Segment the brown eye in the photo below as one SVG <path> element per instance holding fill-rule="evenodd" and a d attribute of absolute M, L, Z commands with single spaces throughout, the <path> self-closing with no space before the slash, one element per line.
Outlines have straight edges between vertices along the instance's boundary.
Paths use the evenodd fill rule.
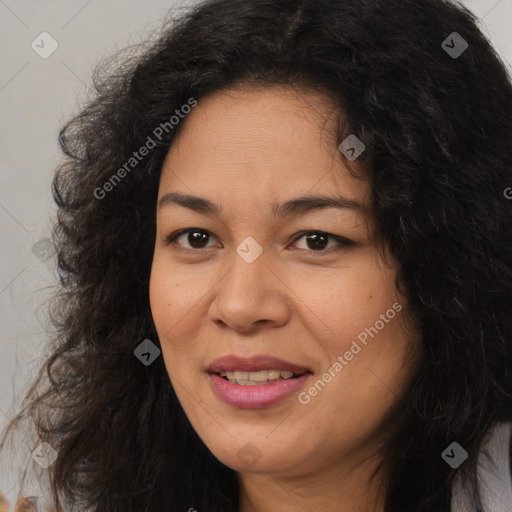
<path fill-rule="evenodd" d="M 306 240 L 306 248 L 299 248 L 300 250 L 309 252 L 326 253 L 332 251 L 340 250 L 353 245 L 355 243 L 345 238 L 319 231 L 300 232 L 300 236 L 294 240 L 294 246 L 300 238 Z M 175 245 L 186 250 L 198 250 L 208 248 L 208 242 L 213 235 L 206 230 L 195 228 L 189 228 L 178 232 L 170 236 L 166 239 L 166 243 Z"/>
<path fill-rule="evenodd" d="M 306 240 L 306 248 L 301 250 L 321 252 L 328 252 L 329 249 L 333 249 L 333 246 L 328 247 L 330 241 L 338 242 L 334 244 L 334 249 L 339 250 L 355 244 L 350 240 L 327 233 L 319 231 L 310 231 L 308 232 L 304 232 L 295 240 L 294 245 L 299 240 L 303 238 Z"/>
<path fill-rule="evenodd" d="M 309 248 L 313 250 L 320 250 L 325 249 L 329 241 L 329 237 L 322 233 L 314 233 L 306 235 L 306 242 Z"/>
<path fill-rule="evenodd" d="M 207 247 L 208 241 L 212 234 L 204 230 L 195 228 L 191 228 L 186 230 L 183 230 L 167 238 L 167 243 L 174 244 L 181 238 L 185 239 L 188 246 L 184 246 L 185 249 L 203 249 Z M 182 243 L 178 243 L 178 245 L 183 247 Z M 183 235 L 187 235 L 186 237 Z"/>

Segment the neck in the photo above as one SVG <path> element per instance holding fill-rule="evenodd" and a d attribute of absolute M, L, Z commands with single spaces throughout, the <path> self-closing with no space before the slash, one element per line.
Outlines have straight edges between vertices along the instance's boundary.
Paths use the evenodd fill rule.
<path fill-rule="evenodd" d="M 367 461 L 356 467 L 341 469 L 339 467 L 313 471 L 308 474 L 297 474 L 265 473 L 255 474 L 245 473 L 239 474 L 240 488 L 240 503 L 239 512 L 265 512 L 277 510 L 281 512 L 298 512 L 296 511 L 312 512 L 320 510 L 340 510 L 344 512 L 382 512 L 384 508 L 386 485 L 386 480 L 381 471 L 372 479 L 370 478 L 376 467 L 375 461 Z"/>

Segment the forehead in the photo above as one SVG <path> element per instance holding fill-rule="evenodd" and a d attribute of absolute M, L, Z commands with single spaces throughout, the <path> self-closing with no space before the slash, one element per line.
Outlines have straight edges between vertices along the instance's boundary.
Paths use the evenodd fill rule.
<path fill-rule="evenodd" d="M 235 199 L 235 195 L 272 203 L 308 193 L 340 195 L 358 202 L 366 199 L 369 187 L 366 179 L 357 179 L 350 175 L 339 153 L 336 142 L 336 135 L 340 114 L 326 96 L 316 92 L 278 86 L 268 87 L 248 87 L 223 90 L 202 99 L 186 118 L 179 134 L 168 151 L 162 170 L 159 197 L 170 191 L 179 191 L 230 202 Z"/>

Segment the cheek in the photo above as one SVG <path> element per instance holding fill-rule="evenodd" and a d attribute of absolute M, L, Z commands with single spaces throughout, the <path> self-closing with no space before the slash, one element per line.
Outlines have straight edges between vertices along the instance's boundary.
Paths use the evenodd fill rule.
<path fill-rule="evenodd" d="M 379 263 L 376 257 L 365 255 L 352 266 L 327 272 L 317 272 L 313 279 L 289 276 L 294 285 L 294 291 L 305 305 L 303 319 L 310 317 L 311 326 L 316 332 L 315 336 L 331 356 L 339 355 L 349 349 L 351 343 L 360 333 L 374 325 L 377 320 L 380 326 L 380 315 L 385 314 L 395 302 L 402 303 L 404 299 L 399 297 L 395 283 L 396 271 Z M 392 320 L 384 326 L 386 332 L 397 328 L 391 324 L 397 323 Z M 396 311 L 392 310 L 393 317 Z"/>
<path fill-rule="evenodd" d="M 150 309 L 159 339 L 166 368 L 170 376 L 183 377 L 190 367 L 191 362 L 200 349 L 201 329 L 207 316 L 207 308 L 208 292 L 214 284 L 213 278 L 197 265 L 194 270 L 184 273 L 182 268 L 178 268 L 170 263 L 163 250 L 156 250 L 152 266 L 149 288 Z"/>
<path fill-rule="evenodd" d="M 183 327 L 184 320 L 186 319 L 185 312 L 191 307 L 192 297 L 188 297 L 184 292 L 185 288 L 178 276 L 162 259 L 155 255 L 151 272 L 149 291 L 150 306 L 154 323 L 159 337 L 166 366 L 169 361 L 169 353 L 176 348 L 171 345 L 168 340 L 174 339 L 179 340 L 179 332 Z"/>
<path fill-rule="evenodd" d="M 159 259 L 155 256 L 152 266 L 149 287 L 149 298 L 151 311 L 156 328 L 160 337 L 165 330 L 170 328 L 171 323 L 171 319 L 176 317 L 169 311 L 177 304 L 181 303 L 176 300 L 175 289 L 179 290 L 179 283 L 174 282 L 174 277 L 172 273 L 165 272 L 165 268 L 163 264 L 159 262 Z"/>
<path fill-rule="evenodd" d="M 351 416 L 357 430 L 366 421 L 378 422 L 407 384 L 414 372 L 416 357 L 419 351 L 419 335 L 405 324 L 406 301 L 396 290 L 396 271 L 369 259 L 360 261 L 356 271 L 348 268 L 329 279 L 320 279 L 313 288 L 310 283 L 303 284 L 302 294 L 310 297 L 309 305 L 320 321 L 316 320 L 315 339 L 321 344 L 323 355 L 320 379 L 327 383 L 320 382 L 316 389 L 310 389 L 316 404 L 320 409 L 331 410 L 326 416 L 335 415 L 343 411 Z M 361 404 L 372 405 L 362 414 Z M 337 370 L 332 366 L 337 362 Z"/>
<path fill-rule="evenodd" d="M 200 271 L 184 274 L 182 269 L 177 268 L 167 260 L 163 250 L 156 250 L 152 266 L 149 289 L 150 306 L 157 330 L 164 332 L 171 328 L 179 330 L 183 319 L 187 316 L 187 312 L 192 315 L 201 305 L 201 301 L 208 289 L 208 283 Z"/>

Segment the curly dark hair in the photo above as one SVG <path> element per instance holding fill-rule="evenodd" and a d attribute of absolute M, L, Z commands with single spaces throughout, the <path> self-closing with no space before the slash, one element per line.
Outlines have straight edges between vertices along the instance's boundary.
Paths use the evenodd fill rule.
<path fill-rule="evenodd" d="M 132 354 L 146 337 L 159 344 L 149 305 L 148 288 L 155 236 L 155 211 L 160 172 L 166 153 L 185 123 L 163 131 L 154 148 L 111 186 L 107 199 L 98 192 L 150 137 L 186 103 L 237 84 L 284 85 L 326 92 L 336 103 L 340 116 L 338 143 L 351 132 L 367 146 L 359 160 L 369 169 L 374 215 L 380 233 L 401 267 L 396 285 L 405 291 L 422 338 L 423 359 L 412 383 L 391 416 L 384 463 L 391 476 L 386 498 L 386 511 L 449 512 L 455 475 L 461 475 L 476 504 L 481 501 L 477 477 L 477 457 L 494 424 L 512 421 L 512 206 L 502 191 L 512 184 L 512 85 L 505 66 L 478 27 L 476 17 L 462 5 L 443 0 L 207 0 L 168 22 L 157 40 L 127 59 L 122 52 L 95 69 L 93 100 L 60 131 L 59 144 L 64 155 L 53 180 L 53 196 L 59 208 L 53 234 L 57 249 L 60 287 L 50 309 L 56 332 L 51 354 L 28 393 L 25 405 L 3 436 L 24 418 L 32 418 L 39 437 L 52 445 L 60 455 L 48 470 L 57 511 L 61 511 L 63 500 L 98 512 L 166 510 L 183 512 L 193 503 L 198 510 L 236 512 L 240 501 L 237 473 L 217 460 L 195 433 L 176 397 L 161 357 L 147 368 Z M 440 454 L 454 439 L 468 451 L 469 459 L 455 472 L 442 459 Z M 455 31 L 469 44 L 460 56 L 450 55 L 441 44 Z"/>

